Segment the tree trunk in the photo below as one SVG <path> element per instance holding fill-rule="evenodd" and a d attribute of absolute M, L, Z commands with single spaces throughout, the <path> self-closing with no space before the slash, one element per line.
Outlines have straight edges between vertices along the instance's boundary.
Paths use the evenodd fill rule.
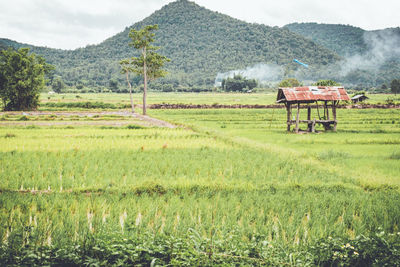
<path fill-rule="evenodd" d="M 129 86 L 130 99 L 132 111 L 133 114 L 134 112 L 134 106 L 132 94 L 132 87 L 130 82 L 129 81 L 129 74 L 127 70 L 126 75 L 127 82 Z"/>
<path fill-rule="evenodd" d="M 147 73 L 146 56 L 146 47 L 144 47 L 143 50 L 144 63 L 143 67 L 144 83 L 143 100 L 143 115 L 146 115 L 146 106 L 147 88 Z"/>

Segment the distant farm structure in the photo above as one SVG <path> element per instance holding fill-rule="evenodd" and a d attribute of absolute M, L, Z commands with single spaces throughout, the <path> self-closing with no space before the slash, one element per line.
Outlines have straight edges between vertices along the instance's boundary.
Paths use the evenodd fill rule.
<path fill-rule="evenodd" d="M 322 124 L 325 130 L 331 130 L 336 131 L 337 121 L 336 110 L 339 101 L 349 101 L 350 99 L 345 89 L 342 87 L 312 86 L 307 87 L 279 88 L 277 96 L 277 103 L 284 103 L 287 111 L 287 131 L 291 131 L 291 125 L 295 125 L 294 129 L 297 134 L 299 131 L 299 123 L 307 123 L 307 132 L 315 132 L 315 128 L 316 124 Z M 307 119 L 300 120 L 300 108 L 307 108 Z M 318 118 L 311 119 L 312 115 L 311 112 L 313 107 L 317 109 Z M 297 107 L 297 112 L 295 117 L 292 111 L 293 106 Z M 321 108 L 321 112 L 319 102 L 322 102 Z M 331 109 L 332 117 L 330 113 L 329 107 Z"/>
<path fill-rule="evenodd" d="M 362 102 L 370 98 L 368 98 L 368 97 L 363 94 L 358 94 L 360 95 L 356 95 L 351 98 L 351 101 L 354 103 Z"/>

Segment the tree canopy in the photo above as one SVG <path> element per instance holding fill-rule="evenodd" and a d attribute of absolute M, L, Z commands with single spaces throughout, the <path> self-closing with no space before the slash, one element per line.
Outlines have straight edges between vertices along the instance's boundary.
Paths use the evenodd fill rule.
<path fill-rule="evenodd" d="M 278 85 L 278 87 L 298 87 L 302 85 L 297 79 L 293 78 L 287 78 L 289 79 L 282 80 Z"/>
<path fill-rule="evenodd" d="M 47 64 L 43 58 L 34 54 L 29 54 L 29 48 L 21 48 L 16 51 L 10 48 L 0 52 L 0 97 L 3 103 L 4 110 L 29 110 L 37 108 L 39 101 L 39 94 L 45 85 L 45 74 L 50 72 L 54 67 L 48 64 Z"/>
<path fill-rule="evenodd" d="M 132 57 L 131 62 L 128 60 L 124 60 L 119 63 L 123 66 L 123 71 L 128 75 L 130 71 L 134 72 L 134 73 L 143 77 L 143 114 L 146 115 L 146 106 L 147 88 L 148 80 L 153 80 L 164 76 L 168 73 L 163 69 L 165 63 L 171 61 L 166 57 L 155 52 L 160 48 L 152 45 L 155 35 L 153 31 L 158 30 L 158 25 L 148 25 L 139 30 L 131 29 L 128 36 L 132 39 L 129 45 L 134 47 L 136 49 L 140 50 L 140 56 L 136 57 Z M 127 75 L 128 84 L 130 85 Z M 132 108 L 133 111 L 133 105 Z"/>
<path fill-rule="evenodd" d="M 396 94 L 399 93 L 400 93 L 400 79 L 393 79 L 390 84 L 391 92 Z"/>
<path fill-rule="evenodd" d="M 234 77 L 229 77 L 225 79 L 223 79 L 221 84 L 221 88 L 223 91 L 234 92 L 242 92 L 254 89 L 257 85 L 257 81 L 254 79 L 248 79 L 238 74 L 239 75 L 234 75 Z"/>
<path fill-rule="evenodd" d="M 321 80 L 317 81 L 314 85 L 319 86 L 340 86 L 340 84 L 332 80 Z"/>

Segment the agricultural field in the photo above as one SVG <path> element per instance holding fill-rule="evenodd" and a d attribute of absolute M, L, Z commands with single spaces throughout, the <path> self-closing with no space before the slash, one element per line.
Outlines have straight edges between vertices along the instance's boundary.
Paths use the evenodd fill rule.
<path fill-rule="evenodd" d="M 293 134 L 286 131 L 284 109 L 193 109 L 189 110 L 149 110 L 150 116 L 166 121 L 179 127 L 160 127 L 124 114 L 74 114 L 60 113 L 37 115 L 1 114 L 0 121 L 0 262 L 6 265 L 29 265 L 33 264 L 179 266 L 247 265 L 300 266 L 329 265 L 400 265 L 400 109 L 338 109 L 338 131 L 324 133 L 321 128 L 317 134 Z M 209 100 L 183 94 L 176 102 L 202 103 L 211 104 L 221 101 L 232 103 L 232 99 L 216 96 Z M 246 99 L 239 101 L 259 104 L 258 100 Z"/>
<path fill-rule="evenodd" d="M 240 104 L 257 105 L 270 105 L 275 103 L 276 97 L 276 92 L 271 92 L 267 93 L 223 93 L 175 93 L 149 92 L 147 100 L 148 104 L 159 104 L 163 103 L 176 104 L 206 104 L 210 105 L 214 104 L 231 105 Z M 52 94 L 42 93 L 40 97 L 42 105 L 41 109 L 48 109 L 48 103 L 77 102 L 96 102 L 114 104 L 114 105 L 121 104 L 130 105 L 129 94 L 103 93 L 71 94 Z M 368 94 L 369 99 L 365 103 L 376 104 L 378 103 L 383 104 L 387 103 L 388 99 L 396 103 L 400 103 L 400 97 L 392 94 Z M 134 93 L 134 104 L 141 104 L 142 98 L 142 93 Z"/>

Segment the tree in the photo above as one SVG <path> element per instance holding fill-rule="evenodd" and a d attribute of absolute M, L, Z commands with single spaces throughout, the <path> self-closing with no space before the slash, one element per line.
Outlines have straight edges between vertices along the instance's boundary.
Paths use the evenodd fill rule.
<path fill-rule="evenodd" d="M 118 80 L 117 80 L 113 78 L 109 80 L 109 86 L 110 90 L 114 92 L 118 91 Z"/>
<path fill-rule="evenodd" d="M 134 106 L 132 94 L 132 88 L 131 84 L 129 80 L 129 73 L 133 71 L 133 70 L 131 66 L 132 63 L 131 62 L 129 59 L 123 59 L 125 60 L 121 60 L 120 63 L 122 70 L 121 68 L 121 73 L 126 75 L 126 79 L 129 87 L 130 99 L 132 111 L 133 114 L 134 112 Z"/>
<path fill-rule="evenodd" d="M 340 86 L 340 84 L 332 80 L 321 80 L 317 81 L 314 85 L 317 86 Z"/>
<path fill-rule="evenodd" d="M 34 54 L 29 54 L 29 48 L 21 48 L 16 51 L 10 48 L 0 52 L 0 97 L 2 100 L 4 110 L 29 110 L 37 108 L 39 101 L 39 94 L 45 85 L 45 74 L 50 72 L 54 67 L 51 65 L 47 64 L 43 58 Z"/>
<path fill-rule="evenodd" d="M 254 89 L 257 85 L 257 81 L 254 79 L 247 79 L 244 77 L 240 75 L 234 75 L 234 77 L 233 78 L 229 77 L 225 79 L 223 79 L 221 84 L 222 88 L 222 90 L 227 91 L 239 91 L 250 90 Z"/>
<path fill-rule="evenodd" d="M 148 81 L 163 77 L 168 73 L 162 69 L 166 62 L 171 61 L 166 57 L 161 55 L 156 52 L 159 48 L 151 45 L 154 41 L 155 34 L 152 32 L 158 29 L 158 25 L 148 25 L 140 30 L 131 29 L 129 35 L 131 39 L 130 46 L 132 46 L 136 49 L 140 50 L 141 54 L 139 57 L 132 57 L 131 66 L 131 71 L 143 77 L 144 86 L 143 95 L 143 114 L 146 115 L 146 108 L 147 86 Z"/>
<path fill-rule="evenodd" d="M 278 87 L 298 87 L 302 85 L 297 79 L 293 78 L 287 78 L 289 79 L 282 80 L 278 85 Z"/>
<path fill-rule="evenodd" d="M 57 93 L 61 93 L 64 88 L 65 88 L 65 84 L 62 80 L 59 76 L 55 78 L 52 83 L 52 87 L 53 91 Z"/>
<path fill-rule="evenodd" d="M 400 79 L 395 79 L 393 80 L 392 80 L 390 84 L 391 92 L 395 94 L 400 93 Z"/>

